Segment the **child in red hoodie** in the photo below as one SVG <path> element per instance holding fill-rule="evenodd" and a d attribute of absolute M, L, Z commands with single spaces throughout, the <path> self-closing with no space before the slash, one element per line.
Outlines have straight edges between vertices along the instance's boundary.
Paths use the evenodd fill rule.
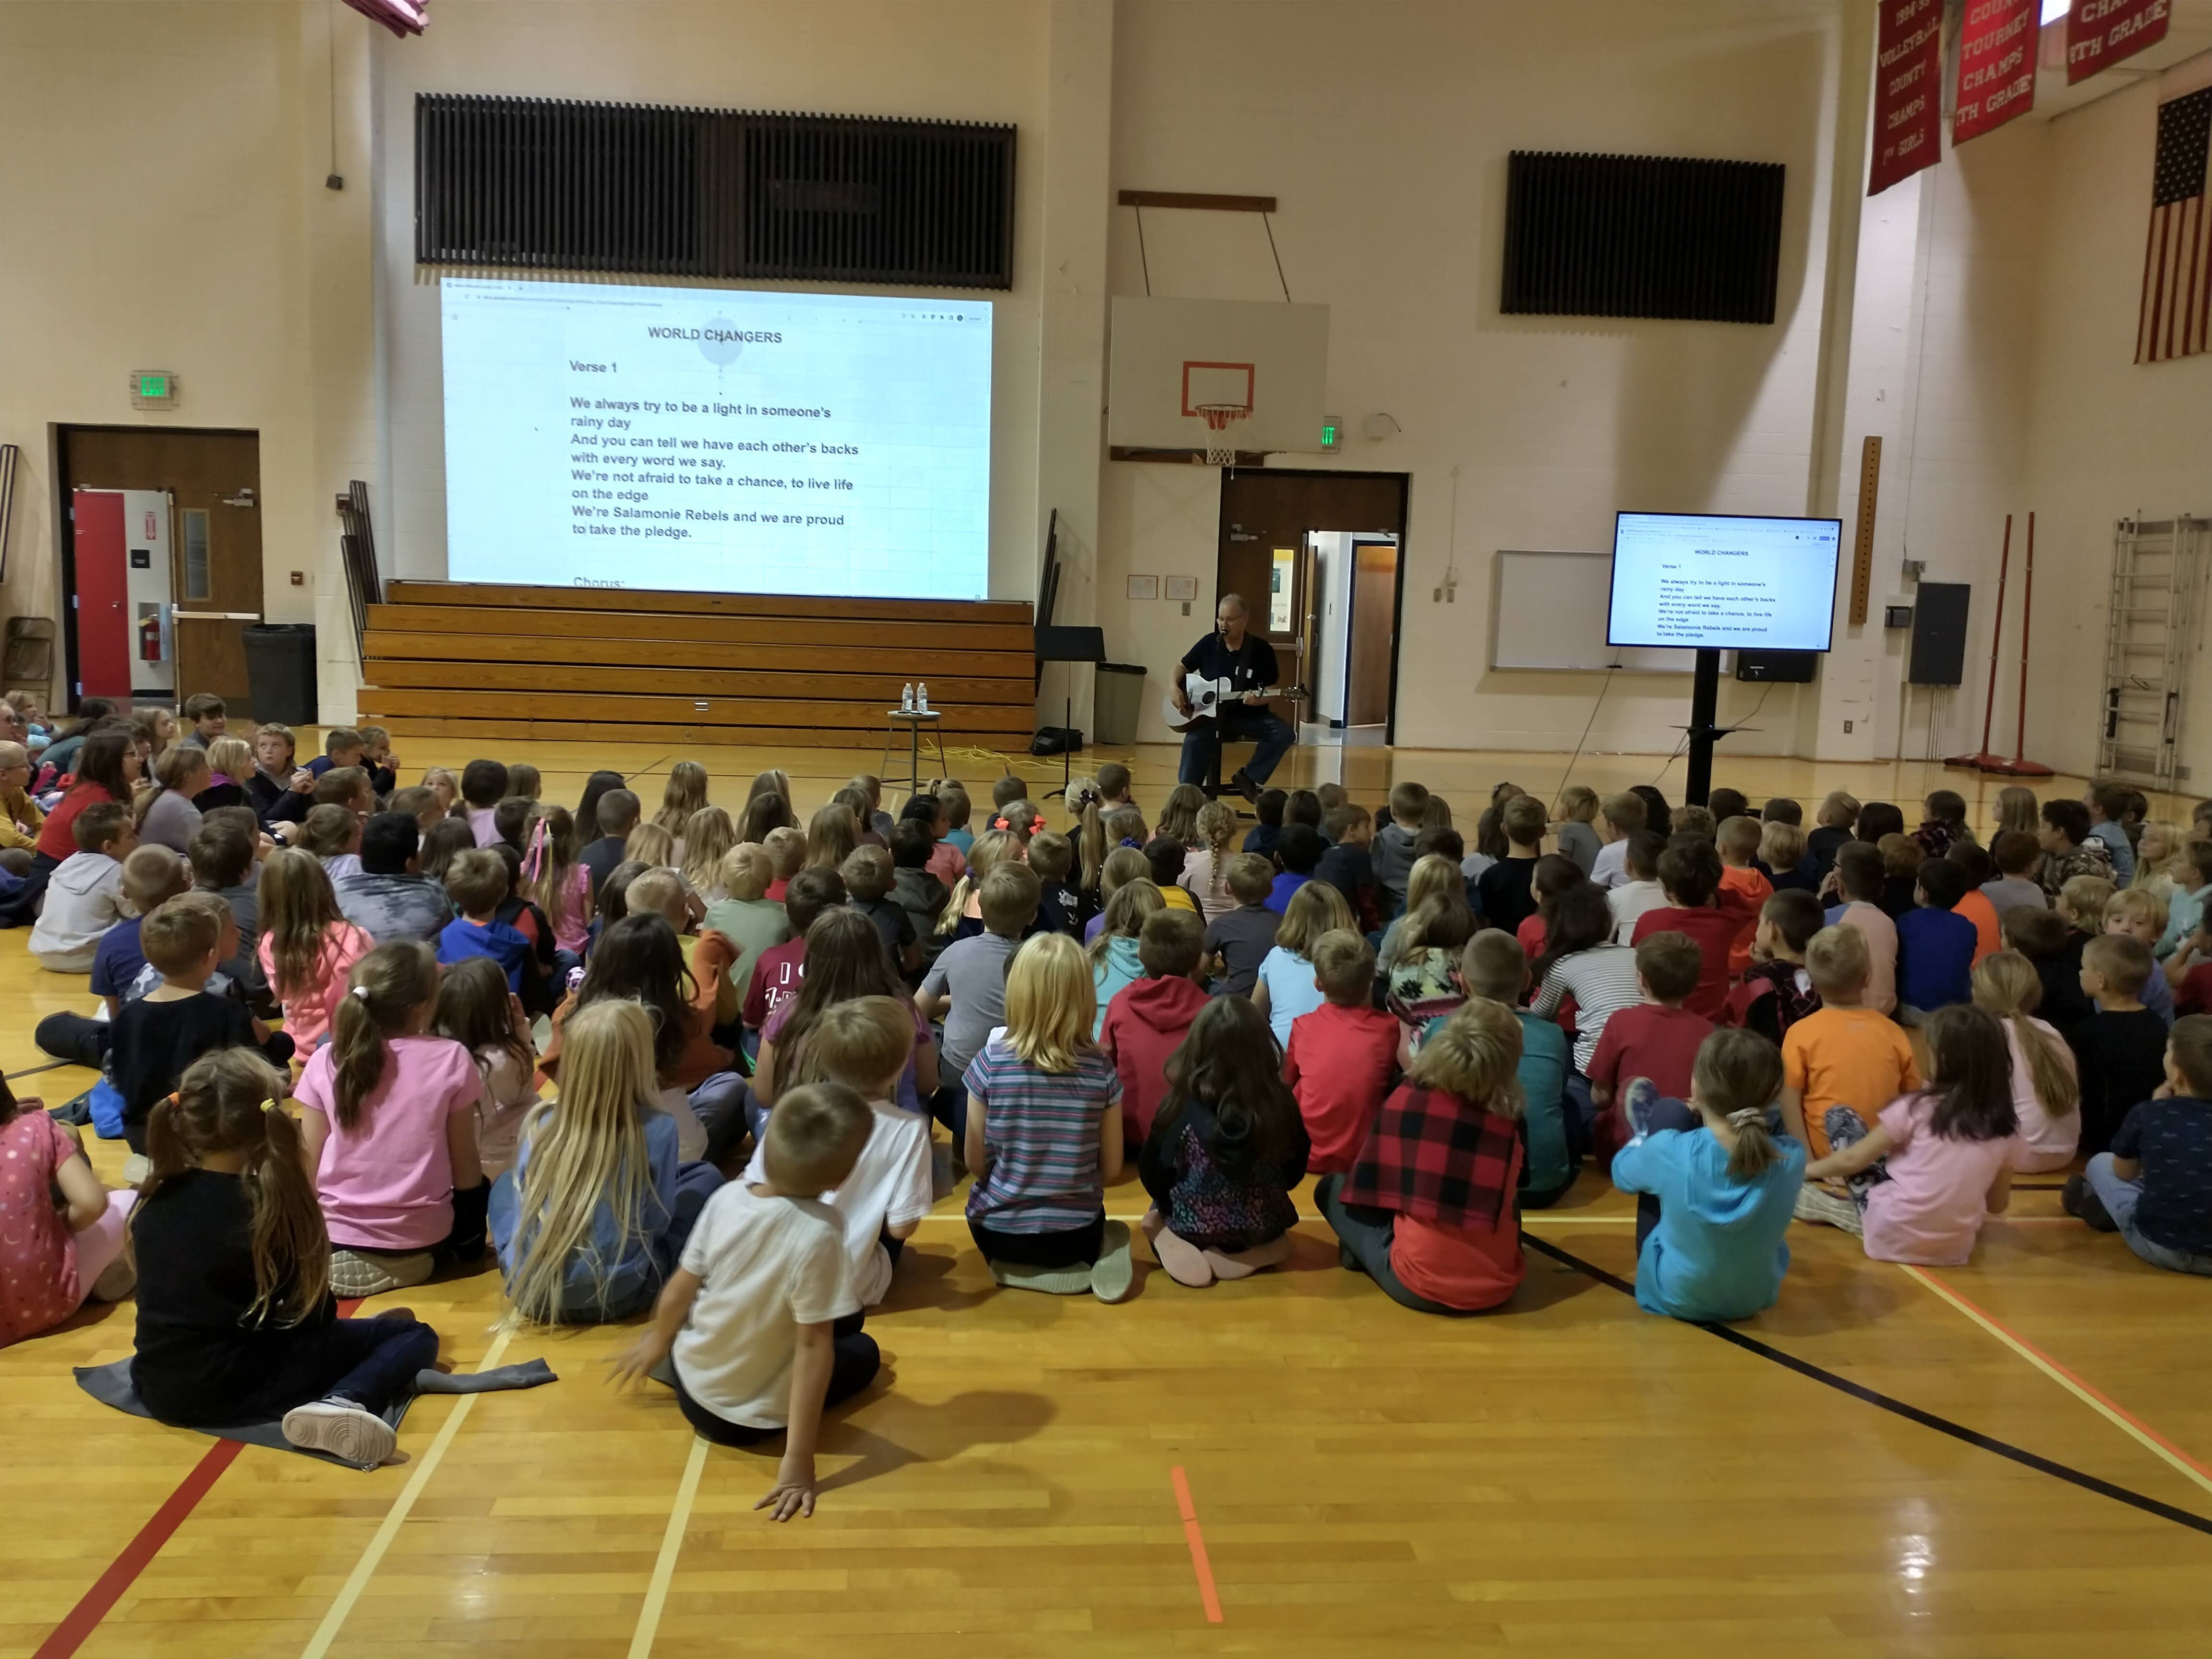
<path fill-rule="evenodd" d="M 1639 944 L 1654 933 L 1675 932 L 1687 935 L 1701 950 L 1701 970 L 1696 988 L 1682 1003 L 1690 1012 L 1711 1022 L 1723 1018 L 1729 994 L 1729 955 L 1740 934 L 1757 919 L 1758 905 L 1748 902 L 1740 892 L 1722 885 L 1723 865 L 1712 842 L 1690 835 L 1673 837 L 1658 860 L 1658 875 L 1668 904 L 1645 912 L 1636 922 L 1631 943 Z"/>
<path fill-rule="evenodd" d="M 1327 1001 L 1293 1021 L 1283 1075 L 1296 1097 L 1311 1141 L 1310 1168 L 1314 1174 L 1348 1173 L 1369 1135 L 1398 1073 L 1401 1030 L 1395 1016 L 1370 1006 L 1376 958 L 1365 939 L 1346 929 L 1324 933 L 1311 946 L 1316 981 Z"/>
<path fill-rule="evenodd" d="M 1203 957 L 1203 924 L 1197 913 L 1162 909 L 1146 919 L 1139 936 L 1138 956 L 1146 976 L 1130 984 L 1109 1004 L 1098 1045 L 1115 1065 L 1121 1085 L 1125 1157 L 1133 1156 L 1146 1138 L 1167 1091 L 1166 1061 L 1182 1042 L 1196 1017 L 1211 999 L 1194 978 Z"/>

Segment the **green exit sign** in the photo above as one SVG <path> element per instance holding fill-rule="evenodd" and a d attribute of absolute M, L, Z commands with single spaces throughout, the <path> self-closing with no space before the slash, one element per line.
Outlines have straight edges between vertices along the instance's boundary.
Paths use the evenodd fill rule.
<path fill-rule="evenodd" d="M 1321 428 L 1321 447 L 1324 450 L 1335 450 L 1340 447 L 1341 436 L 1340 422 L 1334 417 L 1325 417 Z"/>
<path fill-rule="evenodd" d="M 177 377 L 170 371 L 138 370 L 131 372 L 128 385 L 133 407 L 143 410 L 163 410 L 175 408 L 178 400 L 179 388 Z"/>

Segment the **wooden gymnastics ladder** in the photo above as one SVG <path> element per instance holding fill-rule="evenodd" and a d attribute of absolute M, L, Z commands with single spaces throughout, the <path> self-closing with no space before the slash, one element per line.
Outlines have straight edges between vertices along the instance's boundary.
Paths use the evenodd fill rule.
<path fill-rule="evenodd" d="M 2180 740 L 2198 625 L 2203 556 L 2212 521 L 2179 516 L 2166 520 L 2121 520 L 2116 525 L 2106 628 L 2105 687 L 2097 748 L 2097 775 L 2169 793 L 2187 775 L 2179 761 Z"/>

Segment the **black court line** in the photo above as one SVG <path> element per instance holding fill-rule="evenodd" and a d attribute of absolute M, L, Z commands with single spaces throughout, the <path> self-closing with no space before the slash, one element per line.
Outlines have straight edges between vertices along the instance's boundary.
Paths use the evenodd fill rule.
<path fill-rule="evenodd" d="M 17 1079 L 48 1071 L 75 1063 L 68 1060 L 58 1060 L 47 1063 L 6 1073 L 6 1080 L 12 1081 Z"/>
<path fill-rule="evenodd" d="M 1698 1322 L 1677 1322 L 1689 1324 L 1792 1371 L 1917 1424 L 2078 1487 L 2207 1535 L 2212 1535 L 2212 1520 L 2026 1450 L 1851 1381 L 1725 1325 Z M 1527 1246 L 1632 1297 L 1634 1285 L 1524 1231 L 1522 1242 Z"/>

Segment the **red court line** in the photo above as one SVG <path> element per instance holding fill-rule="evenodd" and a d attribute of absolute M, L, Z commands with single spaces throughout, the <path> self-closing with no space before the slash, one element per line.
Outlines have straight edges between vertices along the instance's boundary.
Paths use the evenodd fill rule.
<path fill-rule="evenodd" d="M 243 1443 L 218 1439 L 91 1588 L 35 1650 L 32 1659 L 65 1659 L 77 1650 L 243 1449 Z"/>
<path fill-rule="evenodd" d="M 1171 1468 L 1171 1478 L 1199 1589 L 1208 1622 L 1218 1624 L 1223 1622 L 1223 1614 L 1213 1576 L 1184 1469 L 1178 1465 Z M 43 1656 L 34 1656 L 34 1659 L 43 1659 Z"/>
<path fill-rule="evenodd" d="M 34 1651 L 32 1659 L 67 1659 L 79 1649 L 241 1452 L 245 1443 L 218 1438 L 106 1571 Z M 361 1302 L 354 1299 L 338 1302 L 339 1316 L 350 1318 Z"/>
<path fill-rule="evenodd" d="M 2134 1428 L 2201 1476 L 2212 1480 L 2212 1469 L 1962 1294 L 1956 1287 L 1926 1267 L 1913 1268 L 2021 1350 L 2063 1378 L 2076 1389 Z"/>

